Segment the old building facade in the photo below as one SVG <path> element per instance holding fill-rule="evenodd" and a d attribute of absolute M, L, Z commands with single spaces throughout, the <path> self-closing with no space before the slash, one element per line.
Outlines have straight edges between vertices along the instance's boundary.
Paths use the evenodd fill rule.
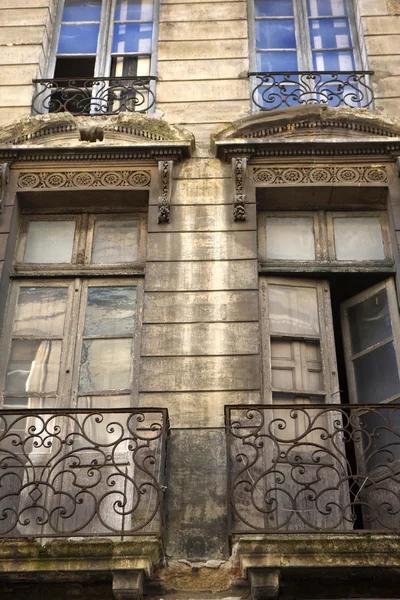
<path fill-rule="evenodd" d="M 400 66 L 400 2 L 395 0 L 0 0 L 0 597 L 128 599 L 295 598 L 399 598 L 400 537 L 399 424 L 400 376 L 399 253 L 400 225 Z"/>

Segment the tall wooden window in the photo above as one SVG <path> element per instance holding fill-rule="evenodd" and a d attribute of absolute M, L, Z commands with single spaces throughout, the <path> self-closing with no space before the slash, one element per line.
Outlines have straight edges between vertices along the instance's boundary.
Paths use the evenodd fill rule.
<path fill-rule="evenodd" d="M 141 279 L 136 276 L 144 262 L 145 222 L 143 217 L 130 214 L 67 215 L 27 216 L 22 220 L 14 267 L 15 273 L 9 300 L 9 317 L 5 328 L 0 363 L 0 379 L 2 403 L 4 408 L 77 407 L 119 407 L 130 406 L 137 392 L 138 333 L 140 325 Z"/>

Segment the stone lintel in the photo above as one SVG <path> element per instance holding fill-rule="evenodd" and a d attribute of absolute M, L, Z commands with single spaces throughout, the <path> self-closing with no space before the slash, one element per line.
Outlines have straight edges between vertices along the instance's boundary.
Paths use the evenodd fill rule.
<path fill-rule="evenodd" d="M 333 534 L 271 534 L 237 537 L 234 544 L 234 552 L 238 556 L 244 576 L 248 578 L 249 570 L 263 568 L 318 568 L 335 567 L 370 568 L 397 567 L 400 563 L 400 535 L 363 533 Z"/>
<path fill-rule="evenodd" d="M 26 579 L 42 575 L 48 579 L 57 578 L 57 573 L 63 573 L 64 578 L 67 572 L 87 574 L 103 571 L 141 571 L 150 579 L 154 567 L 162 564 L 162 541 L 156 538 L 143 536 L 127 541 L 115 541 L 103 539 L 74 540 L 60 539 L 49 541 L 44 546 L 34 540 L 23 539 L 19 540 L 3 539 L 0 544 L 0 576 L 6 576 L 10 578 L 22 576 Z"/>
<path fill-rule="evenodd" d="M 276 569 L 258 568 L 256 569 L 249 569 L 248 574 L 251 590 L 252 600 L 264 600 L 277 598 L 279 594 L 280 582 L 280 571 Z"/>
<path fill-rule="evenodd" d="M 128 571 L 113 571 L 113 582 L 112 587 L 115 600 L 142 600 L 143 596 L 144 574 L 144 570 L 132 570 Z"/>

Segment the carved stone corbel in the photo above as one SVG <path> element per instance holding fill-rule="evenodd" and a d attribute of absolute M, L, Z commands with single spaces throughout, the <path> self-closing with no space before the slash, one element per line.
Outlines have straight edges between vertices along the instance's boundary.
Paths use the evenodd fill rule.
<path fill-rule="evenodd" d="M 171 160 L 167 161 L 159 161 L 160 185 L 160 193 L 158 207 L 158 223 L 161 224 L 170 222 L 170 210 L 172 187 L 172 174 L 174 161 Z"/>
<path fill-rule="evenodd" d="M 278 569 L 258 568 L 249 569 L 249 579 L 251 587 L 251 596 L 252 600 L 268 600 L 277 598 L 279 593 L 280 583 L 280 572 Z"/>
<path fill-rule="evenodd" d="M 245 191 L 245 182 L 247 167 L 247 158 L 241 156 L 241 158 L 232 158 L 232 169 L 234 185 L 233 219 L 235 221 L 245 221 L 247 218 L 245 202 L 246 202 Z"/>
<path fill-rule="evenodd" d="M 144 574 L 143 570 L 137 568 L 136 570 L 113 572 L 113 585 L 112 589 L 115 600 L 142 600 L 143 596 Z"/>
<path fill-rule="evenodd" d="M 3 203 L 5 196 L 6 188 L 9 181 L 9 164 L 7 163 L 2 163 L 4 164 L 0 164 L 0 213 L 2 212 L 3 208 Z"/>

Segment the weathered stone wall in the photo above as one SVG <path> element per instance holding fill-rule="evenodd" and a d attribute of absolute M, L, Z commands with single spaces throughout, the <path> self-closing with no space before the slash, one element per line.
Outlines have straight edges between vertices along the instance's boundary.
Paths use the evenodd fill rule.
<path fill-rule="evenodd" d="M 30 114 L 33 90 L 32 79 L 44 76 L 52 32 L 52 26 L 55 10 L 56 0 L 0 0 L 0 125 Z"/>

